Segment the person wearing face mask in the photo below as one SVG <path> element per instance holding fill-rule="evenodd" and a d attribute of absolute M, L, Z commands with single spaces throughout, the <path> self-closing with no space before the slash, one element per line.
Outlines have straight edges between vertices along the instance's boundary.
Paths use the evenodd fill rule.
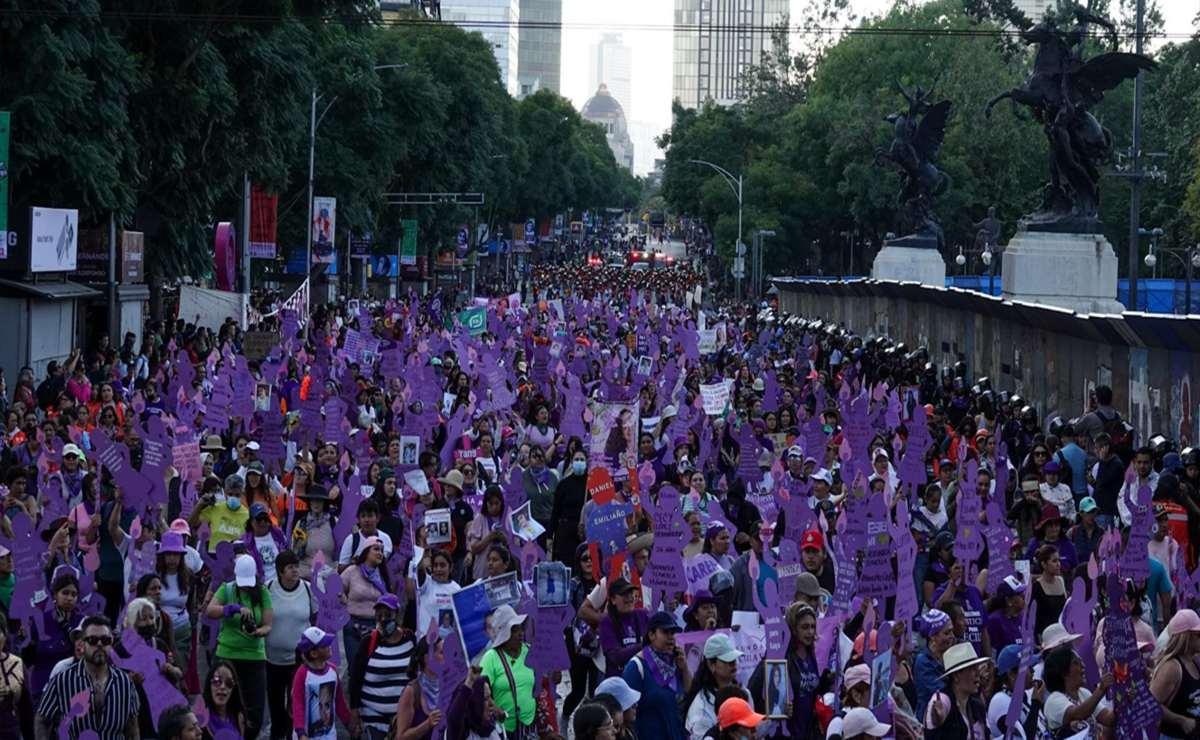
<path fill-rule="evenodd" d="M 162 667 L 163 673 L 171 683 L 178 685 L 184 673 L 171 661 L 173 652 L 165 642 L 158 637 L 161 630 L 161 616 L 153 601 L 147 598 L 137 598 L 129 603 L 122 626 L 124 630 L 133 630 L 145 642 L 169 657 Z M 144 681 L 145 677 L 136 672 L 130 672 L 136 686 L 139 700 L 139 712 L 138 721 L 142 737 L 155 737 L 154 722 L 150 709 L 150 704 L 144 689 Z M 113 651 L 122 660 L 130 658 L 130 653 L 122 639 L 114 642 Z"/>
<path fill-rule="evenodd" d="M 244 537 L 250 517 L 249 509 L 243 505 L 242 496 L 245 486 L 243 478 L 235 473 L 225 478 L 223 489 L 202 495 L 189 520 L 189 525 L 195 530 L 203 523 L 207 523 L 210 529 L 209 548 L 210 554 L 215 554 L 218 545 L 222 542 L 234 542 Z"/>
<path fill-rule="evenodd" d="M 550 521 L 556 524 L 553 542 L 553 558 L 561 562 L 573 562 L 575 550 L 582 539 L 581 528 L 579 524 L 586 499 L 587 455 L 583 450 L 576 450 L 572 455 L 569 475 L 559 482 L 555 488 Z"/>
<path fill-rule="evenodd" d="M 409 682 L 408 670 L 416 645 L 414 633 L 398 626 L 402 613 L 399 599 L 394 594 L 383 594 L 374 605 L 376 627 L 365 640 L 350 665 L 347 676 L 350 711 L 353 719 L 361 720 L 367 739 L 378 740 L 387 737 L 390 723 L 399 700 Z"/>
<path fill-rule="evenodd" d="M 554 492 L 559 482 L 558 476 L 547 466 L 545 452 L 541 447 L 530 447 L 529 463 L 522 476 L 523 486 L 527 497 L 531 504 L 531 515 L 549 533 L 552 529 L 552 517 L 554 501 Z M 542 536 L 540 544 L 545 545 L 545 535 Z"/>

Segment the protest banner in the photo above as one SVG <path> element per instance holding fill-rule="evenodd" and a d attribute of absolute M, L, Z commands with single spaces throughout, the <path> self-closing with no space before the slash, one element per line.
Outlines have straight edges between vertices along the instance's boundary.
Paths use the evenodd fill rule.
<path fill-rule="evenodd" d="M 719 383 L 700 385 L 700 389 L 704 411 L 708 416 L 717 416 L 723 414 L 729 404 L 732 381 L 727 380 Z"/>

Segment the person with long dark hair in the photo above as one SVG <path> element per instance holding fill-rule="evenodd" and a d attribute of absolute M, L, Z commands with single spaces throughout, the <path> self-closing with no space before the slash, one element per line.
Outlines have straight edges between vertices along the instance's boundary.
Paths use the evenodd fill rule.
<path fill-rule="evenodd" d="M 220 731 L 226 729 L 232 730 L 242 737 L 246 737 L 246 717 L 244 703 L 235 668 L 228 660 L 218 659 L 211 666 L 203 686 L 203 699 L 209 715 L 209 720 L 204 732 L 204 740 L 213 740 Z"/>
<path fill-rule="evenodd" d="M 79 582 L 73 572 L 67 571 L 56 576 L 50 586 L 50 598 L 44 608 L 43 630 L 39 631 L 36 621 L 31 623 L 30 640 L 22 655 L 26 665 L 31 666 L 29 680 L 29 691 L 32 705 L 36 707 L 53 668 L 58 662 L 75 654 L 73 643 L 69 638 L 70 632 L 78 621 L 77 606 L 79 594 Z"/>
<path fill-rule="evenodd" d="M 681 705 L 685 716 L 685 728 L 693 739 L 700 738 L 717 724 L 717 708 L 715 701 L 718 692 L 736 683 L 737 660 L 743 652 L 736 649 L 728 635 L 718 633 L 708 638 L 704 644 L 702 660 Z"/>
<path fill-rule="evenodd" d="M 249 554 L 238 555 L 235 561 L 235 580 L 218 586 L 206 608 L 206 615 L 211 619 L 221 619 L 216 656 L 227 661 L 236 672 L 246 706 L 246 737 L 257 737 L 265 718 L 266 664 L 265 636 L 270 633 L 273 620 L 272 602 L 268 591 L 259 581 L 256 562 Z"/>
<path fill-rule="evenodd" d="M 435 664 L 441 661 L 442 641 L 438 639 L 431 652 L 427 639 L 418 640 L 410 661 L 407 674 L 410 681 L 397 703 L 392 736 L 396 740 L 425 740 L 432 737 L 433 729 L 441 722 L 442 714 L 439 708 L 440 677 Z"/>
<path fill-rule="evenodd" d="M 571 690 L 563 702 L 563 721 L 567 722 L 584 697 L 593 693 L 599 680 L 599 672 L 592 659 L 600 650 L 598 635 L 588 623 L 576 617 L 565 631 L 568 651 L 571 660 L 570 669 Z M 595 585 L 590 550 L 585 542 L 576 547 L 575 562 L 578 567 L 574 569 L 569 590 L 569 605 L 575 615 Z"/>
<path fill-rule="evenodd" d="M 572 726 L 576 740 L 616 740 L 616 728 L 609 711 L 601 704 L 597 702 L 589 702 L 579 707 L 575 714 Z"/>
<path fill-rule="evenodd" d="M 815 707 L 820 676 L 815 656 L 816 612 L 809 605 L 797 602 L 788 607 L 785 620 L 789 628 L 790 638 L 785 653 L 787 664 L 786 692 L 790 695 L 791 706 L 786 723 L 788 735 L 793 738 L 810 738 L 818 735 Z M 748 687 L 756 707 L 769 714 L 778 714 L 765 704 L 766 686 L 783 678 L 767 675 L 767 664 L 763 660 L 750 677 Z"/>
<path fill-rule="evenodd" d="M 163 585 L 158 603 L 168 617 L 174 650 L 179 665 L 185 667 L 190 664 L 191 652 L 192 623 L 196 610 L 194 587 L 195 576 L 185 563 L 186 546 L 182 534 L 169 530 L 162 535 L 155 561 L 155 571 Z"/>
<path fill-rule="evenodd" d="M 977 656 L 971 642 L 959 642 L 944 652 L 945 671 L 941 677 L 946 684 L 946 690 L 935 693 L 931 698 L 924 718 L 926 740 L 961 740 L 965 738 L 986 738 L 986 708 L 980 695 L 980 677 L 979 666 L 991 659 Z"/>

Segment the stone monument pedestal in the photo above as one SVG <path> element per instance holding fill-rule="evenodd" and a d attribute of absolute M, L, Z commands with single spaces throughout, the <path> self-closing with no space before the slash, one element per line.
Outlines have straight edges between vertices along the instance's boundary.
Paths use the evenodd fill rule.
<path fill-rule="evenodd" d="M 876 280 L 904 281 L 915 282 L 934 287 L 945 288 L 946 265 L 939 251 L 934 248 L 919 248 L 895 245 L 888 241 L 876 256 L 872 266 L 871 277 Z"/>
<path fill-rule="evenodd" d="M 1003 299 L 1043 304 L 1086 314 L 1121 314 L 1125 307 L 1117 301 L 1118 261 L 1112 246 L 1101 233 L 1062 233 L 1020 230 L 1009 243 L 1003 254 L 1002 291 Z"/>

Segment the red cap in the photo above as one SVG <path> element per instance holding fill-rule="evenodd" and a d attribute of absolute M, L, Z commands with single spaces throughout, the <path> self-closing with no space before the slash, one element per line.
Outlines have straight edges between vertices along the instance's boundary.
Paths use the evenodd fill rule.
<path fill-rule="evenodd" d="M 803 534 L 801 540 L 801 549 L 824 549 L 824 538 L 822 533 L 816 529 L 810 529 Z"/>
<path fill-rule="evenodd" d="M 727 699 L 721 704 L 718 714 L 718 726 L 723 730 L 736 725 L 749 728 L 754 728 L 765 719 L 764 715 L 756 713 L 744 699 L 735 697 Z"/>

